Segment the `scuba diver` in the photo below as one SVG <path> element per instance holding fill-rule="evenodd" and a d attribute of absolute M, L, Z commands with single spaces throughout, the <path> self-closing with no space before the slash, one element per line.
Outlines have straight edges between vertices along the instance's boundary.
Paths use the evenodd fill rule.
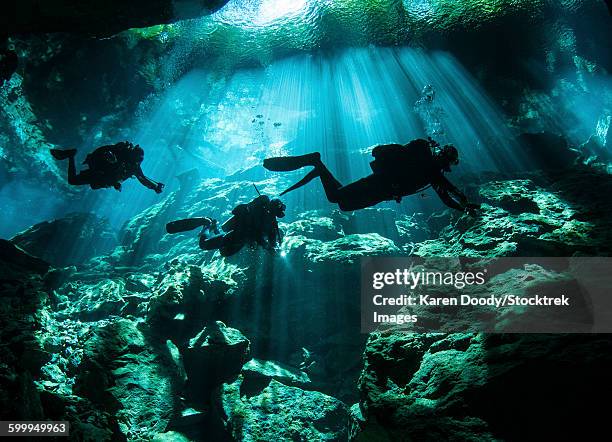
<path fill-rule="evenodd" d="M 164 184 L 156 182 L 146 177 L 141 168 L 141 164 L 144 158 L 144 150 L 139 146 L 126 141 L 115 144 L 99 147 L 87 156 L 83 163 L 90 167 L 77 174 L 75 162 L 76 149 L 51 149 L 50 152 L 56 160 L 68 159 L 68 183 L 72 185 L 89 185 L 93 189 L 114 187 L 117 191 L 121 191 L 121 183 L 130 177 L 136 177 L 141 184 L 159 194 L 164 189 Z"/>
<path fill-rule="evenodd" d="M 221 255 L 225 257 L 231 256 L 237 253 L 246 245 L 259 246 L 273 254 L 275 253 L 282 240 L 282 234 L 278 225 L 277 219 L 285 216 L 286 206 L 278 199 L 271 199 L 263 194 L 248 203 L 238 205 L 232 211 L 232 217 L 224 223 L 221 227 L 225 233 L 219 234 L 216 221 L 209 218 L 192 218 L 170 222 L 166 226 L 167 232 L 171 234 L 192 230 L 202 225 L 203 229 L 200 234 L 199 243 L 200 248 L 204 250 L 213 250 L 218 249 Z M 212 232 L 215 236 L 209 237 Z"/>
<path fill-rule="evenodd" d="M 394 144 L 378 145 L 371 151 L 374 159 L 370 164 L 373 174 L 347 185 L 342 185 L 321 161 L 320 152 L 297 156 L 278 157 L 265 159 L 263 165 L 267 170 L 280 172 L 296 170 L 308 166 L 315 167 L 303 179 L 284 191 L 281 195 L 296 189 L 319 177 L 321 181 L 328 200 L 337 204 L 342 211 L 351 211 L 373 206 L 381 202 L 393 200 L 400 202 L 403 197 L 417 193 L 431 186 L 446 206 L 471 214 L 480 206 L 468 202 L 467 197 L 444 176 L 444 172 L 450 172 L 452 165 L 458 165 L 458 150 L 452 145 L 441 146 L 430 138 L 428 140 L 420 139 L 414 140 L 405 145 Z"/>

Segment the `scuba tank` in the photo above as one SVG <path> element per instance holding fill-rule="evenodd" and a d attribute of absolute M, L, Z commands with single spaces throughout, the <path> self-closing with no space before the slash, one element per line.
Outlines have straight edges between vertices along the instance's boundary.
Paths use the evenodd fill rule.
<path fill-rule="evenodd" d="M 380 145 L 375 147 L 372 151 L 372 155 L 375 159 L 370 164 L 373 173 L 393 177 L 401 177 L 405 175 L 408 170 L 421 168 L 424 165 L 431 162 L 435 150 L 440 146 L 437 142 L 430 138 L 428 140 L 420 139 L 414 140 L 406 145 L 396 144 Z"/>

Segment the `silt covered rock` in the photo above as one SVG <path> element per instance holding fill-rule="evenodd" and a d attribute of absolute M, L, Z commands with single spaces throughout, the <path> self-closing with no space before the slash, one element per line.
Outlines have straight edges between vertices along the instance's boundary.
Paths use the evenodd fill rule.
<path fill-rule="evenodd" d="M 217 321 L 206 326 L 203 330 L 190 340 L 188 345 L 183 352 L 184 365 L 188 378 L 186 388 L 187 395 L 196 402 L 207 402 L 211 391 L 216 385 L 230 381 L 238 375 L 243 364 L 249 359 L 250 349 L 250 342 L 240 331 L 226 326 L 223 322 Z"/>
<path fill-rule="evenodd" d="M 234 439 L 246 442 L 269 440 L 337 441 L 346 440 L 348 432 L 348 418 L 346 406 L 339 400 L 316 391 L 306 391 L 296 387 L 291 387 L 274 380 L 257 394 L 250 396 L 240 396 L 242 376 L 235 383 L 223 385 L 222 404 L 225 415 L 225 422 Z"/>
<path fill-rule="evenodd" d="M 62 218 L 37 224 L 14 236 L 10 241 L 34 256 L 41 258 L 58 267 L 78 264 L 82 264 L 90 258 L 104 254 L 111 250 L 116 244 L 117 240 L 115 234 L 107 221 L 89 213 L 74 213 Z"/>

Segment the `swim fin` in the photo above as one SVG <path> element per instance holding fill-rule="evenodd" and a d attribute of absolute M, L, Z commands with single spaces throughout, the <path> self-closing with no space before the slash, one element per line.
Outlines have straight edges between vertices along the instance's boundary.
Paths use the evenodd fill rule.
<path fill-rule="evenodd" d="M 308 154 L 297 156 L 276 157 L 265 159 L 263 163 L 263 167 L 270 171 L 283 172 L 296 170 L 308 166 L 315 166 L 320 160 L 320 153 L 316 152 Z"/>
<path fill-rule="evenodd" d="M 76 149 L 64 149 L 66 150 L 58 149 L 50 149 L 50 152 L 53 157 L 57 160 L 62 160 L 75 156 L 77 151 Z"/>
<path fill-rule="evenodd" d="M 204 217 L 200 218 L 192 218 L 174 221 L 166 224 L 166 229 L 167 233 L 172 234 L 193 230 L 199 227 L 211 225 L 211 219 Z"/>
<path fill-rule="evenodd" d="M 305 176 L 299 181 L 290 187 L 283 191 L 280 195 L 281 196 L 305 185 L 311 181 L 315 178 L 319 176 L 319 172 L 315 169 L 314 169 Z"/>

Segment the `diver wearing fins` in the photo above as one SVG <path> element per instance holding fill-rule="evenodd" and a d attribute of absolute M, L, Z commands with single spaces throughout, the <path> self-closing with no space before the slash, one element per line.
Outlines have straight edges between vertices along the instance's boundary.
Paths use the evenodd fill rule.
<path fill-rule="evenodd" d="M 226 257 L 236 254 L 246 245 L 259 246 L 271 253 L 275 253 L 282 240 L 282 234 L 278 225 L 277 219 L 285 216 L 286 207 L 279 199 L 271 199 L 263 194 L 248 203 L 238 205 L 232 211 L 232 217 L 224 223 L 221 227 L 225 233 L 220 234 L 217 228 L 217 222 L 209 218 L 193 218 L 175 221 L 166 225 L 167 232 L 171 234 L 192 230 L 201 226 L 203 227 L 200 234 L 199 245 L 202 250 L 213 250 L 218 249 L 221 255 Z M 212 232 L 215 236 L 209 237 Z"/>
<path fill-rule="evenodd" d="M 321 160 L 320 152 L 297 156 L 278 157 L 265 159 L 263 165 L 267 170 L 280 172 L 291 171 L 310 166 L 314 168 L 303 179 L 284 191 L 281 195 L 303 186 L 319 176 L 328 200 L 337 204 L 342 211 L 351 211 L 370 207 L 384 201 L 394 200 L 399 203 L 403 197 L 414 194 L 431 186 L 447 206 L 471 214 L 480 207 L 467 201 L 467 197 L 444 176 L 444 172 L 450 172 L 452 165 L 457 165 L 459 161 L 457 149 L 451 145 L 441 146 L 433 140 L 416 139 L 405 145 L 396 144 L 378 145 L 371 151 L 374 159 L 370 164 L 373 174 L 347 185 L 342 185 L 332 174 Z"/>
<path fill-rule="evenodd" d="M 75 162 L 76 149 L 51 149 L 50 152 L 56 160 L 69 160 L 68 169 L 68 183 L 72 185 L 89 185 L 93 189 L 114 187 L 117 191 L 121 191 L 121 183 L 130 177 L 136 177 L 141 184 L 159 194 L 164 189 L 164 184 L 156 182 L 146 177 L 141 168 L 141 164 L 144 158 L 144 150 L 139 146 L 125 141 L 113 145 L 101 146 L 88 155 L 83 163 L 90 167 L 77 174 Z"/>

